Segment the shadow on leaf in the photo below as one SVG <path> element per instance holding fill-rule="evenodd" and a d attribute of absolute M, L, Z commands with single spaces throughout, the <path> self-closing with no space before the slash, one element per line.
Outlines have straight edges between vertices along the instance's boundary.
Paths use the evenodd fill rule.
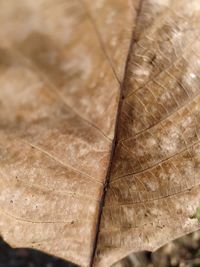
<path fill-rule="evenodd" d="M 39 251 L 37 250 L 25 248 L 17 248 L 15 249 L 11 247 L 0 237 L 0 267 L 74 267 L 78 266 L 71 263 L 58 258 Z"/>

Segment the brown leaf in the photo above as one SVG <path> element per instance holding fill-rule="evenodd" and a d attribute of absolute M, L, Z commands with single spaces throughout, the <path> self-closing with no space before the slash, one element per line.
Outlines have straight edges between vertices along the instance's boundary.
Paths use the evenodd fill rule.
<path fill-rule="evenodd" d="M 104 0 L 91 1 L 87 0 L 28 0 L 9 1 L 2 0 L 0 4 L 0 151 L 0 214 L 0 233 L 7 242 L 14 246 L 33 247 L 66 259 L 82 266 L 108 266 L 133 251 L 154 250 L 170 240 L 200 228 L 198 219 L 193 216 L 199 204 L 199 170 L 200 103 L 199 94 L 200 70 L 199 47 L 200 5 L 198 0 L 146 0 L 142 1 Z"/>
<path fill-rule="evenodd" d="M 199 228 L 198 219 L 191 219 L 200 201 L 199 191 L 200 157 L 200 147 L 199 143 L 200 133 L 200 98 L 199 94 L 200 74 L 200 43 L 199 39 L 200 27 L 200 5 L 198 1 L 161 1 L 149 0 L 142 3 L 135 33 L 135 41 L 131 46 L 130 56 L 124 81 L 125 95 L 120 116 L 117 137 L 118 142 L 115 150 L 102 217 L 97 252 L 97 266 L 106 266 L 134 251 L 147 250 L 155 250 L 170 240 L 195 230 Z"/>

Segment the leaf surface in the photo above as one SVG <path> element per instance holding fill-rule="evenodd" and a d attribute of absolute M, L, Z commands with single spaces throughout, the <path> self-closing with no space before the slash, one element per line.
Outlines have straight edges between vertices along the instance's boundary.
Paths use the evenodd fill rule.
<path fill-rule="evenodd" d="M 0 4 L 0 75 L 0 215 L 0 233 L 7 242 L 14 246 L 32 247 L 66 259 L 82 266 L 109 266 L 114 262 L 132 252 L 146 249 L 154 250 L 170 240 L 199 228 L 198 219 L 193 216 L 199 204 L 199 170 L 200 102 L 199 96 L 200 72 L 199 46 L 200 6 L 198 0 L 180 0 L 176 1 L 164 0 L 125 1 L 121 0 L 96 1 L 84 0 L 62 0 L 12 1 L 2 0 Z"/>
<path fill-rule="evenodd" d="M 155 250 L 169 241 L 195 230 L 199 229 L 198 218 L 194 216 L 200 201 L 199 191 L 200 157 L 200 98 L 199 94 L 200 86 L 200 44 L 199 39 L 200 27 L 200 6 L 199 1 L 161 1 L 149 0 L 142 3 L 135 32 L 135 41 L 132 43 L 124 83 L 124 98 L 118 124 L 117 141 L 109 179 L 109 184 L 103 209 L 97 251 L 97 266 L 106 266 L 132 252 L 143 250 Z"/>

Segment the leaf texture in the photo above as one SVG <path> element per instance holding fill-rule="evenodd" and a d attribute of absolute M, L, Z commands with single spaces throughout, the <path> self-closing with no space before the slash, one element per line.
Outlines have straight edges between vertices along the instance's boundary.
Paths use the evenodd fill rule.
<path fill-rule="evenodd" d="M 200 73 L 199 45 L 200 17 L 200 5 L 198 0 L 145 0 L 141 1 L 107 0 L 92 1 L 88 0 L 18 0 L 1 0 L 0 5 L 0 152 L 0 233 L 7 242 L 14 246 L 32 247 L 66 259 L 82 266 L 109 266 L 114 262 L 132 252 L 142 250 L 154 250 L 170 240 L 199 228 L 199 221 L 193 216 L 200 201 L 199 193 L 200 153 L 199 141 L 200 103 L 199 95 Z"/>
<path fill-rule="evenodd" d="M 194 219 L 193 215 L 200 202 L 199 188 L 200 180 L 200 98 L 199 94 L 200 76 L 200 43 L 199 39 L 200 29 L 200 1 L 166 1 L 150 0 L 143 1 L 135 33 L 135 40 L 132 44 L 124 84 L 125 88 L 124 99 L 119 120 L 117 140 L 105 202 L 103 209 L 97 252 L 97 266 L 107 266 L 134 251 L 147 250 L 155 250 L 167 242 L 189 232 L 199 229 L 198 218 Z"/>
<path fill-rule="evenodd" d="M 108 1 L 102 6 L 100 1 L 93 4 L 77 0 L 73 1 L 67 0 L 43 0 L 31 1 L 24 0 L 14 1 L 1 0 L 0 5 L 0 19 L 1 23 L 0 34 L 0 141 L 0 233 L 10 245 L 36 248 L 69 260 L 82 266 L 89 266 L 92 257 L 99 207 L 110 156 L 120 92 L 119 80 L 123 77 L 124 68 L 132 33 L 132 22 L 135 15 L 129 7 L 129 3 L 121 1 Z M 120 50 L 113 50 L 116 41 Z M 113 22 L 120 20 L 119 25 Z M 119 66 L 114 71 L 114 65 Z"/>

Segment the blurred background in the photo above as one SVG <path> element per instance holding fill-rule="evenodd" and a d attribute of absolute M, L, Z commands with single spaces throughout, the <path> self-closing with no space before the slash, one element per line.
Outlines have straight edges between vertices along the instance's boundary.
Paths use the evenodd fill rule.
<path fill-rule="evenodd" d="M 178 267 L 200 267 L 200 231 L 197 231 L 167 244 L 154 253 L 147 252 L 143 252 L 132 254 L 128 257 L 113 265 L 112 267 L 171 267 L 169 266 Z M 35 250 L 22 248 L 18 249 L 13 249 L 1 239 L 0 242 L 0 267 L 75 267 L 76 265 L 46 254 Z"/>

